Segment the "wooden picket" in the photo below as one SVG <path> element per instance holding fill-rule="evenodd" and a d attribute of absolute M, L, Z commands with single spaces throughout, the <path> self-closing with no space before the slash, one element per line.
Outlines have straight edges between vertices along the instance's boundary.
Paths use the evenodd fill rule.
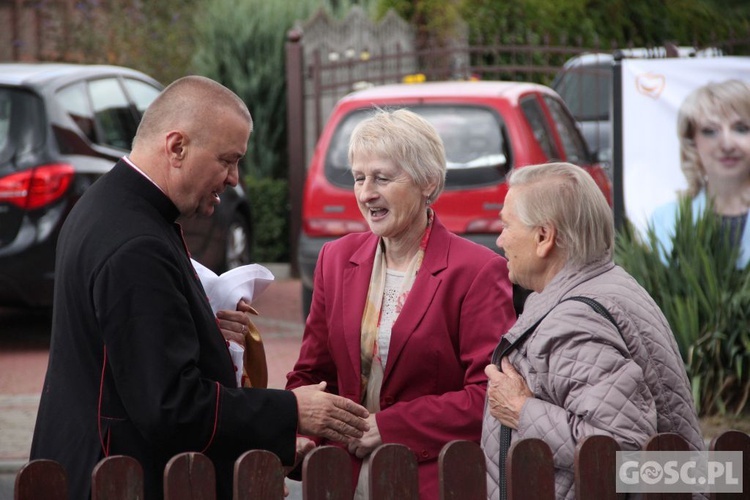
<path fill-rule="evenodd" d="M 741 472 L 743 484 L 742 489 L 744 494 L 715 493 L 711 495 L 711 500 L 725 500 L 747 498 L 747 492 L 750 492 L 750 437 L 748 434 L 734 430 L 729 430 L 713 438 L 709 445 L 709 451 L 738 451 L 743 453 L 742 471 Z M 734 471 L 735 475 L 739 475 L 739 471 Z"/>
<path fill-rule="evenodd" d="M 577 445 L 575 459 L 575 479 L 576 499 L 581 500 L 606 500 L 625 499 L 625 494 L 616 494 L 616 453 L 620 448 L 616 441 L 610 436 L 593 435 L 585 438 Z"/>
<path fill-rule="evenodd" d="M 689 451 L 690 447 L 686 440 L 679 435 L 674 433 L 662 433 L 653 436 L 647 441 L 644 447 L 645 451 Z"/>
<path fill-rule="evenodd" d="M 537 439 L 523 439 L 513 443 L 508 453 L 508 500 L 534 499 L 538 500 L 555 499 L 553 453 L 544 441 Z M 486 470 L 484 454 L 478 444 L 466 441 L 454 441 L 445 445 L 439 456 L 438 463 L 441 500 L 477 500 L 486 498 Z M 302 463 L 302 494 L 306 500 L 350 500 L 354 492 L 352 461 L 348 453 L 340 447 L 322 446 L 309 453 Z M 591 436 L 581 441 L 576 449 L 575 462 L 576 497 L 580 500 L 623 498 L 615 492 L 617 443 L 609 436 Z M 368 462 L 371 498 L 386 499 L 418 499 L 417 461 L 412 451 L 400 444 L 387 444 L 376 448 Z M 256 498 L 282 500 L 286 470 L 275 455 L 267 451 L 251 450 L 239 457 L 234 465 L 234 500 Z M 201 453 L 191 452 L 174 456 L 167 464 L 164 475 L 164 500 L 214 500 L 216 496 L 214 467 L 210 459 Z M 111 456 L 100 461 L 92 472 L 92 500 L 129 500 L 143 497 L 143 471 L 136 460 L 123 456 Z M 16 475 L 14 500 L 67 500 L 67 480 L 63 467 L 53 460 L 33 460 L 24 465 Z M 743 451 L 742 477 L 744 494 L 711 495 L 712 499 L 746 498 L 750 487 L 750 435 L 736 431 L 726 431 L 712 440 L 709 451 Z M 652 437 L 643 448 L 648 451 L 687 451 L 689 447 L 686 441 L 678 435 L 665 433 Z M 646 499 L 682 499 L 691 497 L 690 493 L 674 494 L 643 494 Z"/>
<path fill-rule="evenodd" d="M 280 500 L 284 499 L 284 470 L 280 460 L 274 453 L 264 450 L 250 450 L 239 457 L 235 464 L 234 470 L 233 493 L 234 500 L 246 500 L 257 499 Z"/>
<path fill-rule="evenodd" d="M 15 500 L 67 500 L 68 494 L 66 473 L 62 465 L 52 460 L 40 459 L 28 462 L 20 469 L 16 476 L 14 494 Z"/>
<path fill-rule="evenodd" d="M 404 445 L 391 443 L 382 445 L 372 452 L 369 462 L 369 488 L 370 494 L 369 498 L 387 500 L 418 500 L 419 496 L 417 462 L 413 453 Z"/>
<path fill-rule="evenodd" d="M 101 460 L 95 467 L 92 474 L 92 500 L 128 500 L 144 497 L 144 480 L 142 467 L 138 461 L 129 456 L 115 455 Z"/>
<path fill-rule="evenodd" d="M 661 433 L 650 438 L 644 447 L 645 451 L 689 451 L 690 447 L 686 440 L 677 434 L 671 433 Z M 689 493 L 646 493 L 641 497 L 645 500 L 691 500 L 693 496 Z"/>
<path fill-rule="evenodd" d="M 462 440 L 455 440 L 445 445 L 440 454 L 438 460 L 440 500 L 485 500 L 487 496 L 486 466 L 484 454 L 480 446 L 473 442 Z"/>
<path fill-rule="evenodd" d="M 325 446 L 314 449 L 306 455 L 303 461 L 302 477 L 303 499 L 308 500 L 350 500 L 354 494 L 351 460 L 348 453 L 343 449 L 332 446 Z"/>
<path fill-rule="evenodd" d="M 555 496 L 554 481 L 554 465 L 552 452 L 549 447 L 543 440 L 535 438 L 520 439 L 512 444 L 508 453 L 508 460 L 506 464 L 507 484 L 507 493 L 508 499 L 517 500 L 554 500 Z"/>
<path fill-rule="evenodd" d="M 177 455 L 170 459 L 165 468 L 164 477 L 164 500 L 215 500 L 216 496 L 215 481 L 215 473 L 213 464 L 209 458 L 199 452 L 186 452 Z"/>

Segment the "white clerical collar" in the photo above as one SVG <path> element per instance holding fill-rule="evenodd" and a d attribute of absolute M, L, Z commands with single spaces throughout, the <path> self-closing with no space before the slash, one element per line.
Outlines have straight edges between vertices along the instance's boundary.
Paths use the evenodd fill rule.
<path fill-rule="evenodd" d="M 128 156 L 123 156 L 122 159 L 125 162 L 135 170 L 142 175 L 158 188 L 164 193 L 164 191 L 156 182 L 137 166 L 136 166 Z"/>

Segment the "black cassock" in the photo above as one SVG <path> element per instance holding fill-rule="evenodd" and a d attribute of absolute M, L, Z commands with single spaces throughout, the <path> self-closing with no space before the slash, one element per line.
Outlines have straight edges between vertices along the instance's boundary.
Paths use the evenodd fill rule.
<path fill-rule="evenodd" d="M 218 498 L 231 498 L 233 461 L 245 450 L 259 448 L 275 452 L 287 466 L 294 460 L 297 413 L 295 396 L 289 391 L 237 388 L 231 357 L 201 285 L 192 268 L 177 225 L 178 209 L 155 184 L 123 160 L 85 192 L 65 221 L 58 243 L 50 357 L 31 449 L 31 459 L 44 458 L 59 461 L 67 471 L 71 500 L 84 499 L 90 495 L 91 472 L 98 461 L 106 456 L 123 454 L 136 458 L 144 468 L 146 499 L 161 498 L 163 468 L 171 457 L 183 451 L 201 451 L 211 458 L 216 469 Z"/>

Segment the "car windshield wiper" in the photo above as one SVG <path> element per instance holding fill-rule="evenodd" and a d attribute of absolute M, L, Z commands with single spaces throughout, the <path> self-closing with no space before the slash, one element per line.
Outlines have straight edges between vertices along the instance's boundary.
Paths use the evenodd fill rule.
<path fill-rule="evenodd" d="M 501 154 L 494 154 L 482 156 L 467 162 L 455 162 L 447 161 L 447 169 L 459 169 L 485 167 L 501 167 L 507 165 L 507 159 L 505 155 L 500 153 Z"/>

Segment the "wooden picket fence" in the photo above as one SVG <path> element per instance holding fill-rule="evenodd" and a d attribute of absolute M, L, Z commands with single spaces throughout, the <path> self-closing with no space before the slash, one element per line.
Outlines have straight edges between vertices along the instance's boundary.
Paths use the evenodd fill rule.
<path fill-rule="evenodd" d="M 554 500 L 554 470 L 552 452 L 544 441 L 537 439 L 522 439 L 513 444 L 508 455 L 508 500 Z M 439 456 L 440 500 L 486 500 L 485 456 L 478 444 L 468 441 L 452 441 L 445 446 Z M 610 436 L 590 436 L 579 443 L 575 458 L 576 496 L 578 500 L 603 500 L 625 498 L 615 491 L 616 456 L 619 446 Z M 303 497 L 307 500 L 351 500 L 354 490 L 350 458 L 342 448 L 324 445 L 312 451 L 303 461 L 302 478 Z M 382 500 L 403 500 L 418 499 L 418 479 L 416 458 L 405 445 L 385 444 L 374 450 L 370 462 L 370 498 Z M 277 456 L 267 451 L 253 450 L 245 453 L 235 462 L 233 492 L 235 500 L 263 499 L 283 500 L 284 470 Z M 164 500 L 215 500 L 215 479 L 213 465 L 205 455 L 194 451 L 174 456 L 167 465 L 164 476 Z M 112 456 L 99 461 L 92 474 L 92 500 L 130 500 L 143 498 L 143 476 L 140 464 L 130 456 Z M 26 464 L 16 475 L 15 500 L 67 500 L 66 473 L 59 463 L 49 460 L 34 460 Z M 725 431 L 710 442 L 709 451 L 743 451 L 743 494 L 714 494 L 713 499 L 747 498 L 750 491 L 750 435 L 737 431 Z M 677 434 L 664 433 L 653 436 L 644 447 L 648 451 L 688 451 L 688 444 Z M 690 494 L 661 494 L 643 496 L 646 500 L 691 499 Z"/>

